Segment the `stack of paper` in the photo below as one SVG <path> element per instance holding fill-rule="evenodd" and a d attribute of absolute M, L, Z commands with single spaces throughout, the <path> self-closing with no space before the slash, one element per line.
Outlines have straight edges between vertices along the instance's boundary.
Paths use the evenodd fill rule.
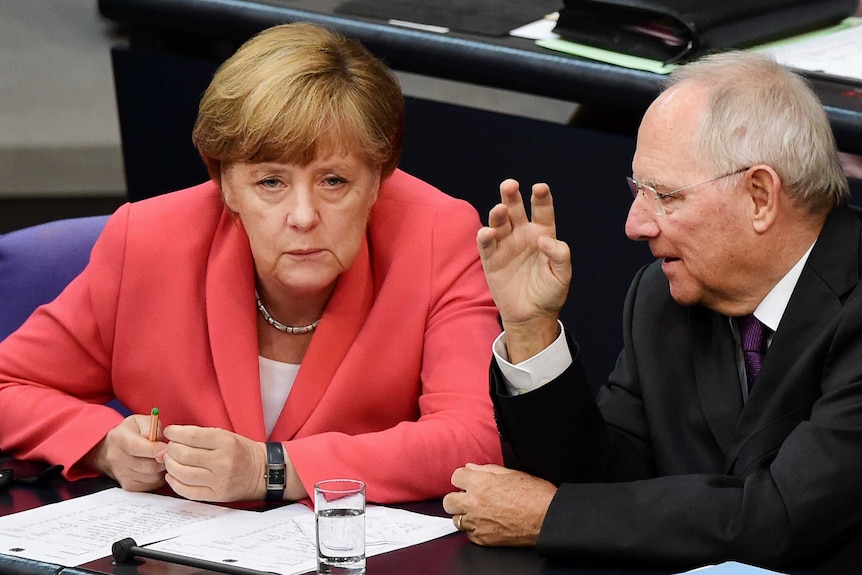
<path fill-rule="evenodd" d="M 317 569 L 313 511 L 301 504 L 294 504 L 262 512 L 233 509 L 161 495 L 129 492 L 115 488 L 93 494 L 0 517 L 0 553 L 67 566 L 76 566 L 111 555 L 112 543 L 131 537 L 138 545 L 211 561 L 220 561 L 243 567 L 287 575 L 303 573 Z M 424 515 L 403 510 L 371 505 L 366 508 L 366 555 L 371 556 L 425 542 L 456 531 L 450 518 Z"/>

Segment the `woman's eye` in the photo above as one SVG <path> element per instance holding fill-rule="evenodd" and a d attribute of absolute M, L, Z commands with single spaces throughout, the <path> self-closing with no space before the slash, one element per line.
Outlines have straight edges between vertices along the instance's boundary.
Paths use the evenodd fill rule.
<path fill-rule="evenodd" d="M 324 184 L 329 187 L 335 187 L 340 185 L 346 182 L 343 178 L 336 176 L 330 176 L 324 179 Z"/>
<path fill-rule="evenodd" d="M 265 188 L 274 188 L 278 187 L 280 183 L 277 178 L 266 178 L 259 181 L 257 184 Z"/>

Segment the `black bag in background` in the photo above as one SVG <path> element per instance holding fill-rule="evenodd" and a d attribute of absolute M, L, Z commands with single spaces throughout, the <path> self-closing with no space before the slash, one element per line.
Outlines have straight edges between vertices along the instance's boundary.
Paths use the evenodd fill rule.
<path fill-rule="evenodd" d="M 836 24 L 857 12 L 858 0 L 565 0 L 554 32 L 566 40 L 618 52 L 670 63 L 693 59 L 706 53 L 756 45 Z"/>

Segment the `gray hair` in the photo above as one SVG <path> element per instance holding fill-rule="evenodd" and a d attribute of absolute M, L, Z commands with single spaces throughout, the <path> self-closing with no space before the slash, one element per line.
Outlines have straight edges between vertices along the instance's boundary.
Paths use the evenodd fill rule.
<path fill-rule="evenodd" d="M 726 52 L 710 55 L 676 69 L 668 79 L 667 88 L 684 81 L 695 82 L 708 90 L 710 107 L 695 136 L 695 155 L 701 165 L 718 173 L 729 173 L 744 167 L 759 164 L 769 165 L 778 173 L 787 194 L 796 205 L 806 209 L 812 214 L 821 214 L 849 199 L 849 187 L 840 164 L 835 140 L 822 104 L 804 78 L 780 65 L 768 56 L 747 52 Z"/>

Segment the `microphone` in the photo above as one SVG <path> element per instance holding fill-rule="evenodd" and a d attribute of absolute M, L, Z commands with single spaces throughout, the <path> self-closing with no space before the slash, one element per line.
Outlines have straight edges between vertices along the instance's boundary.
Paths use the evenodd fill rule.
<path fill-rule="evenodd" d="M 177 564 L 234 575 L 277 575 L 272 572 L 266 572 L 258 570 L 185 556 L 137 546 L 135 540 L 131 538 L 126 538 L 115 542 L 112 546 L 112 554 L 116 562 L 127 562 L 137 556 Z"/>

